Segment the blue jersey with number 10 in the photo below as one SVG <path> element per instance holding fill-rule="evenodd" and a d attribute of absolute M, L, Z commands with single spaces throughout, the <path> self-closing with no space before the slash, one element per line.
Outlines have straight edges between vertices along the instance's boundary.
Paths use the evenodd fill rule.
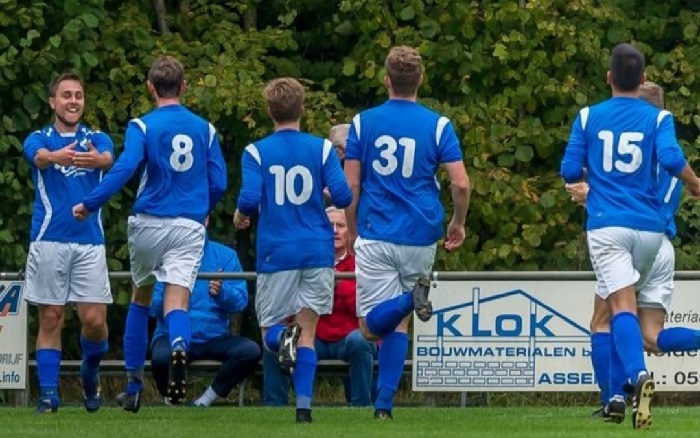
<path fill-rule="evenodd" d="M 379 106 L 360 113 L 353 118 L 346 147 L 346 161 L 357 160 L 361 163 L 361 190 L 357 210 L 358 232 L 362 238 L 412 246 L 425 246 L 434 244 L 444 234 L 444 209 L 440 201 L 440 186 L 436 177 L 439 164 L 462 161 L 462 153 L 452 125 L 449 120 L 413 101 L 392 99 Z"/>
<path fill-rule="evenodd" d="M 226 168 L 215 129 L 211 124 L 181 105 L 167 105 L 158 108 L 142 117 L 130 121 L 126 132 L 124 150 L 112 169 L 107 174 L 102 182 L 83 202 L 88 211 L 94 211 L 102 205 L 126 183 L 137 169 L 143 169 L 133 211 L 158 217 L 187 218 L 201 223 L 223 195 L 227 184 Z"/>
<path fill-rule="evenodd" d="M 352 201 L 352 194 L 343 174 L 338 158 L 330 141 L 291 129 L 284 129 L 277 132 L 246 147 L 242 160 L 242 173 L 243 181 L 238 201 L 238 209 L 248 217 L 260 212 L 257 232 L 256 271 L 265 273 L 312 268 L 334 267 L 334 231 L 325 211 L 324 186 L 329 189 L 334 205 L 339 208 L 347 207 Z"/>
<path fill-rule="evenodd" d="M 587 230 L 607 227 L 621 227 L 645 231 L 666 232 L 667 219 L 662 209 L 658 166 L 673 176 L 678 175 L 686 165 L 686 160 L 677 142 L 671 114 L 635 97 L 614 97 L 594 106 L 583 108 L 574 122 L 561 167 L 561 174 L 567 182 L 575 182 L 583 178 L 583 168 L 587 169 L 590 189 L 586 205 L 588 213 Z"/>

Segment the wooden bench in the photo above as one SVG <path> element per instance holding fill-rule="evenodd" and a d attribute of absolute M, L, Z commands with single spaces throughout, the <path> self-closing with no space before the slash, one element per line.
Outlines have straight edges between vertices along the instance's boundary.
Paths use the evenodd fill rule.
<path fill-rule="evenodd" d="M 328 376 L 340 376 L 347 374 L 348 363 L 341 360 L 322 360 L 318 362 L 317 375 Z M 100 375 L 109 377 L 124 376 L 125 361 L 121 360 L 103 360 L 100 364 Z M 222 362 L 210 360 L 198 360 L 190 363 L 188 368 L 194 375 L 201 374 L 215 374 Z M 61 364 L 60 376 L 79 376 L 80 372 L 81 360 L 62 360 Z M 242 408 L 245 404 L 245 380 L 238 386 L 238 405 Z M 412 360 L 405 360 L 404 365 L 403 375 L 410 374 L 412 369 Z M 23 400 L 19 404 L 28 405 L 28 397 L 25 390 L 24 395 L 19 398 Z M 257 365 L 256 374 L 262 376 L 262 361 Z M 28 365 L 31 370 L 36 369 L 36 360 L 30 360 Z M 145 366 L 146 370 L 150 370 L 151 362 L 146 360 Z M 376 371 L 377 363 L 375 360 L 374 365 Z"/>

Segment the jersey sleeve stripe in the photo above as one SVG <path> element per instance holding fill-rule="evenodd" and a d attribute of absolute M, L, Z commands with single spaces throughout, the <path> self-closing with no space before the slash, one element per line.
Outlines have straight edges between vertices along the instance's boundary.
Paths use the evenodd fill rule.
<path fill-rule="evenodd" d="M 245 149 L 256 161 L 259 165 L 262 165 L 261 160 L 261 158 L 259 152 L 257 148 L 254 144 L 250 143 Z"/>
<path fill-rule="evenodd" d="M 360 114 L 357 114 L 353 117 L 352 122 L 358 139 L 360 138 L 361 134 L 361 121 Z"/>
<path fill-rule="evenodd" d="M 661 110 L 658 115 L 657 118 L 657 126 L 656 126 L 658 129 L 663 120 L 666 116 L 670 116 L 672 114 L 667 110 Z"/>
<path fill-rule="evenodd" d="M 584 131 L 586 129 L 587 121 L 590 113 L 590 109 L 589 107 L 585 107 L 580 110 L 581 126 Z"/>
<path fill-rule="evenodd" d="M 42 238 L 51 222 L 52 217 L 53 213 L 52 207 L 47 193 L 46 188 L 43 177 L 41 172 L 37 172 L 37 189 L 39 193 L 40 198 L 44 208 L 44 217 L 35 241 L 40 241 Z"/>
<path fill-rule="evenodd" d="M 138 125 L 144 134 L 146 134 L 146 125 L 142 120 L 138 118 L 135 118 L 131 121 Z"/>
<path fill-rule="evenodd" d="M 443 116 L 438 119 L 436 130 L 435 138 L 436 140 L 436 144 L 439 145 L 441 140 L 441 139 L 445 126 L 449 123 L 449 119 Z"/>
<path fill-rule="evenodd" d="M 330 153 L 333 149 L 333 146 L 331 141 L 327 139 L 324 139 L 323 150 L 322 160 L 322 164 L 325 165 Z"/>
<path fill-rule="evenodd" d="M 208 148 L 211 148 L 214 139 L 216 134 L 216 130 L 214 126 L 210 123 L 209 124 L 209 143 Z"/>

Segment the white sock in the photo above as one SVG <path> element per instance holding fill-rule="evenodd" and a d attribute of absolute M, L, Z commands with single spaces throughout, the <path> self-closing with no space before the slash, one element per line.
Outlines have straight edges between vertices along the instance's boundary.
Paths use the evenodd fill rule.
<path fill-rule="evenodd" d="M 209 406 L 219 397 L 214 391 L 210 385 L 207 389 L 194 403 L 199 406 Z"/>

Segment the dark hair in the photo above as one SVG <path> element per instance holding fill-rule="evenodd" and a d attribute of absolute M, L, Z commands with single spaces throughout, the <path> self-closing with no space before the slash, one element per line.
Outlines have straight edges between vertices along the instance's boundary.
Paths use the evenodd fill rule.
<path fill-rule="evenodd" d="M 620 43 L 613 48 L 610 60 L 610 68 L 612 83 L 619 91 L 625 92 L 629 92 L 637 90 L 642 81 L 645 65 L 643 54 L 635 47 L 627 43 Z"/>
<path fill-rule="evenodd" d="M 84 84 L 83 80 L 77 73 L 71 72 L 65 72 L 60 75 L 51 81 L 49 85 L 49 97 L 55 97 L 56 92 L 60 83 L 64 81 L 71 80 L 78 82 L 84 90 Z"/>
<path fill-rule="evenodd" d="M 184 69 L 181 63 L 175 58 L 171 56 L 159 56 L 152 64 L 150 68 L 148 78 L 155 90 L 159 98 L 170 98 L 179 97 L 182 84 L 184 80 Z"/>

